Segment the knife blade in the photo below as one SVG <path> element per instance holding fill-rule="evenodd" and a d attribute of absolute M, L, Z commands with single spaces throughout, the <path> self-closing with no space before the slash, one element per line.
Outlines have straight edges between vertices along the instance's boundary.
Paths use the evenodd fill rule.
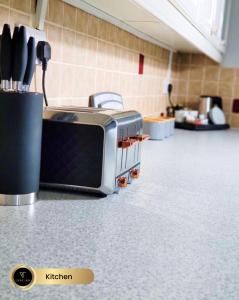
<path fill-rule="evenodd" d="M 28 49 L 28 56 L 27 65 L 23 81 L 23 90 L 25 91 L 29 91 L 30 86 L 34 72 L 35 72 L 36 60 L 36 50 L 35 39 L 34 37 L 30 37 L 28 41 L 27 47 Z"/>
<path fill-rule="evenodd" d="M 1 88 L 1 61 L 0 63 L 0 90 Z M 0 34 L 0 58 L 1 56 L 1 37 L 2 37 Z"/>
<path fill-rule="evenodd" d="M 12 50 L 12 45 L 11 32 L 9 24 L 4 24 L 2 33 L 1 44 L 1 55 L 0 59 L 1 67 L 1 88 L 5 90 L 9 90 L 10 88 L 11 73 L 12 67 L 12 56 L 11 58 Z"/>
<path fill-rule="evenodd" d="M 21 26 L 17 35 L 15 47 L 14 52 L 14 60 L 13 58 L 14 64 L 12 70 L 13 89 L 16 91 L 21 91 L 22 89 L 22 84 L 26 69 L 27 63 L 27 58 L 28 54 L 27 43 L 26 28 L 23 26 Z"/>

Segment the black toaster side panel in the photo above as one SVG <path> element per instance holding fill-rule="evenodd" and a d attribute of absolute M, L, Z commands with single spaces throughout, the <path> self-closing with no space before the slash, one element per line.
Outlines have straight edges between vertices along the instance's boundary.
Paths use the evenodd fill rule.
<path fill-rule="evenodd" d="M 89 125 L 68 123 L 45 120 L 43 122 L 42 151 L 41 160 L 41 172 L 40 179 L 41 183 L 45 183 L 66 185 L 83 186 L 87 187 L 98 188 L 101 184 L 103 156 L 104 132 L 102 127 L 94 125 Z"/>

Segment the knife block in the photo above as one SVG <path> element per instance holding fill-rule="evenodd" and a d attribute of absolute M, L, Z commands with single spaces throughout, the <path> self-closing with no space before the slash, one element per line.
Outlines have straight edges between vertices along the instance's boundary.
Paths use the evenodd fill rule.
<path fill-rule="evenodd" d="M 35 202 L 37 198 L 37 193 L 39 189 L 40 163 L 41 151 L 42 125 L 43 99 L 43 94 L 27 92 L 2 92 L 0 94 L 0 205 L 20 205 L 31 204 Z"/>

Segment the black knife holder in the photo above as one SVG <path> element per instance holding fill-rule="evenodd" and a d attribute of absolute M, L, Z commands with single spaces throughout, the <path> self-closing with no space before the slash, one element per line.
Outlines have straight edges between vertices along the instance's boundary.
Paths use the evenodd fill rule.
<path fill-rule="evenodd" d="M 2 92 L 0 94 L 0 205 L 18 205 L 31 204 L 35 202 L 39 188 L 40 167 L 41 149 L 42 127 L 43 98 L 42 94 L 27 92 Z"/>

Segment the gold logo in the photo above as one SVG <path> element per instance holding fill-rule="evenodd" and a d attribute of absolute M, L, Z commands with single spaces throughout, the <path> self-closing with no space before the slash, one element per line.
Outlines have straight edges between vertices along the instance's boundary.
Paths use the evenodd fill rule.
<path fill-rule="evenodd" d="M 26 272 L 19 272 L 21 277 L 24 278 Z"/>
<path fill-rule="evenodd" d="M 10 272 L 10 280 L 13 286 L 16 287 L 17 287 L 23 290 L 27 290 L 31 288 L 35 283 L 36 277 L 35 272 L 33 268 L 23 264 L 22 264 L 15 266 Z"/>

